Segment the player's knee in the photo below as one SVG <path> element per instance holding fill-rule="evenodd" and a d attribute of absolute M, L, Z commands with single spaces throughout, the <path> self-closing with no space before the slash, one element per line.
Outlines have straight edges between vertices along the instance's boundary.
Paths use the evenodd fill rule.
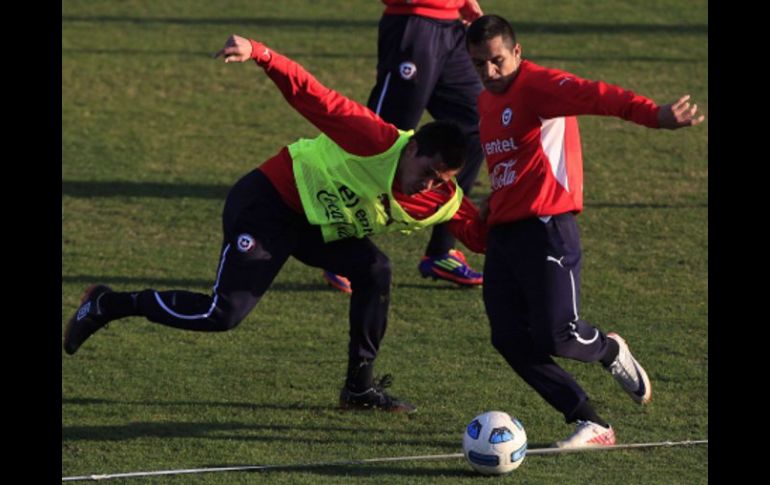
<path fill-rule="evenodd" d="M 549 325 L 542 325 L 542 330 L 533 332 L 533 338 L 540 349 L 550 355 L 560 357 L 571 357 L 571 352 L 573 340 L 567 328 L 559 329 L 554 329 L 554 327 Z"/>
<path fill-rule="evenodd" d="M 491 337 L 491 341 L 492 345 L 496 350 L 502 354 L 508 346 L 508 342 L 510 339 L 505 335 L 501 333 L 492 332 Z"/>
<path fill-rule="evenodd" d="M 225 310 L 219 308 L 213 312 L 210 319 L 214 325 L 216 331 L 222 332 L 231 330 L 238 326 L 244 319 L 249 312 L 236 308 L 230 308 Z"/>
<path fill-rule="evenodd" d="M 351 284 L 354 290 L 358 287 L 367 286 L 373 286 L 385 290 L 389 289 L 392 276 L 392 270 L 389 258 L 383 253 L 378 253 L 369 263 L 357 268 L 356 272 L 350 275 Z"/>
<path fill-rule="evenodd" d="M 384 254 L 379 254 L 375 259 L 375 260 L 370 266 L 370 273 L 373 279 L 379 283 L 384 284 L 389 286 L 390 282 L 391 282 L 392 272 L 391 264 L 389 258 Z"/>
<path fill-rule="evenodd" d="M 244 317 L 230 313 L 226 314 L 215 320 L 216 327 L 216 331 L 228 331 L 233 329 L 240 324 Z"/>
<path fill-rule="evenodd" d="M 493 330 L 491 334 L 491 344 L 514 368 L 521 357 L 523 361 L 523 356 L 528 354 L 528 352 L 523 352 L 516 348 L 519 340 L 509 332 L 497 332 Z"/>

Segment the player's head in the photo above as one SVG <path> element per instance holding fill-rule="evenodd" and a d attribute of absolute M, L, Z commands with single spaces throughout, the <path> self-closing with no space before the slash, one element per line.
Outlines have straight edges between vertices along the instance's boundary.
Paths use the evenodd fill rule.
<path fill-rule="evenodd" d="M 466 46 L 475 69 L 486 89 L 494 94 L 502 94 L 508 89 L 516 75 L 521 61 L 521 46 L 516 41 L 515 32 L 509 23 L 502 17 L 495 15 L 484 15 L 472 23 L 466 34 Z"/>
<path fill-rule="evenodd" d="M 435 121 L 423 125 L 413 136 L 401 152 L 396 177 L 403 192 L 408 195 L 434 188 L 448 181 L 457 174 L 464 164 L 467 148 L 465 136 L 460 128 L 456 123 L 448 121 Z"/>

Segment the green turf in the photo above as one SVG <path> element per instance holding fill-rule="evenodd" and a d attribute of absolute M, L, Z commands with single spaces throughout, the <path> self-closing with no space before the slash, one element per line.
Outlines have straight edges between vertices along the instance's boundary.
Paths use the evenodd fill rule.
<path fill-rule="evenodd" d="M 459 452 L 464 425 L 478 412 L 500 408 L 522 419 L 533 449 L 562 438 L 572 429 L 511 371 L 489 343 L 489 330 L 479 290 L 462 290 L 421 279 L 415 267 L 429 235 L 377 237 L 376 241 L 393 260 L 394 284 L 389 326 L 377 370 L 395 374 L 394 393 L 420 405 L 412 417 L 340 412 L 334 408 L 346 365 L 347 297 L 324 288 L 318 271 L 291 260 L 256 310 L 236 330 L 219 335 L 184 332 L 132 319 L 113 323 L 72 356 L 62 355 L 62 476 L 247 464 L 285 464 Z M 71 315 L 85 285 L 101 281 L 123 290 L 153 287 L 208 291 L 213 280 L 220 242 L 220 212 L 229 184 L 297 137 L 314 135 L 316 130 L 288 107 L 272 83 L 254 65 L 225 65 L 210 58 L 231 32 L 254 37 L 301 62 L 323 82 L 358 101 L 365 101 L 375 76 L 377 23 L 381 9 L 379 1 L 286 0 L 273 2 L 184 0 L 64 1 L 62 11 L 62 326 Z M 615 119 L 583 117 L 586 211 L 579 217 L 584 249 L 582 316 L 604 329 L 621 333 L 650 373 L 655 400 L 645 409 L 635 406 L 600 367 L 565 361 L 624 443 L 708 438 L 708 363 L 708 124 L 674 133 L 650 130 Z M 488 13 L 500 13 L 512 21 L 526 56 L 537 62 L 621 85 L 665 103 L 689 92 L 708 116 L 708 26 L 706 1 L 489 1 L 480 2 Z M 461 459 L 262 473 L 236 473 L 129 480 L 133 483 L 387 483 L 684 484 L 707 483 L 708 447 L 529 458 L 509 477 L 480 479 Z M 479 200 L 489 191 L 484 173 L 472 198 Z M 471 254 L 471 263 L 480 268 L 484 257 Z"/>

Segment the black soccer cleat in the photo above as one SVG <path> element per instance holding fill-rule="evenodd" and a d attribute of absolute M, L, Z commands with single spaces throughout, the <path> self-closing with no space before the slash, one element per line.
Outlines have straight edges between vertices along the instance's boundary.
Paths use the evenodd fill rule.
<path fill-rule="evenodd" d="M 378 380 L 376 378 L 372 387 L 362 392 L 355 392 L 346 387 L 342 388 L 340 394 L 340 408 L 344 410 L 377 410 L 391 412 L 412 413 L 417 410 L 416 406 L 388 394 L 383 390 L 392 384 L 392 378 L 390 374 L 387 374 Z"/>
<path fill-rule="evenodd" d="M 113 291 L 108 286 L 102 285 L 94 285 L 87 288 L 81 298 L 81 305 L 69 321 L 65 329 L 64 338 L 64 349 L 67 354 L 74 354 L 83 343 L 94 333 L 106 325 L 108 321 L 101 312 L 98 304 L 98 300 L 103 294 Z"/>

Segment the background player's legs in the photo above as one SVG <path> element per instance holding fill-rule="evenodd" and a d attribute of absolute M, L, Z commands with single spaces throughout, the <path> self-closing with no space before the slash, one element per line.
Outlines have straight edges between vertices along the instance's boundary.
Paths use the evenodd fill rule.
<path fill-rule="evenodd" d="M 468 149 L 465 164 L 457 177 L 459 184 L 466 195 L 470 194 L 484 158 L 480 144 L 478 126 L 479 120 L 476 107 L 476 100 L 482 89 L 480 82 L 465 48 L 465 28 L 458 24 L 445 29 L 444 42 L 454 46 L 447 53 L 440 73 L 426 108 L 433 118 L 452 120 L 459 124 L 467 138 Z M 444 224 L 434 227 L 431 239 L 426 249 L 426 256 L 441 256 L 455 247 L 455 240 Z"/>

